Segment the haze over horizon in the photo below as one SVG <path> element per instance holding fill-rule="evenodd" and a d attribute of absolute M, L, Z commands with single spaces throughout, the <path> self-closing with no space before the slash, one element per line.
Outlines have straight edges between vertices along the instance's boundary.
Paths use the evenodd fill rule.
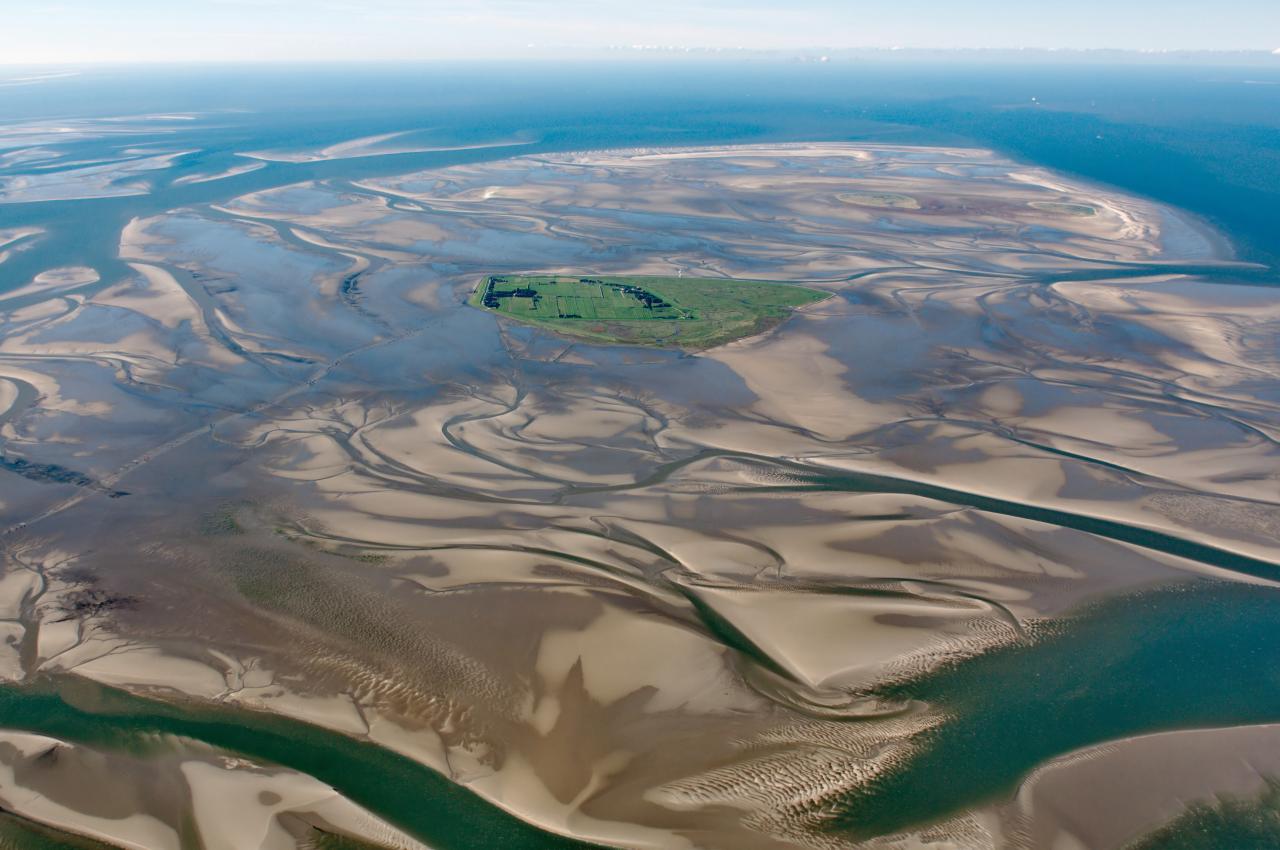
<path fill-rule="evenodd" d="M 356 4 L 343 0 L 218 0 L 182 6 L 151 0 L 135 0 L 107 5 L 86 0 L 65 1 L 12 8 L 6 13 L 8 36 L 0 65 L 115 62 L 195 62 L 364 60 L 403 61 L 449 58 L 490 58 L 555 50 L 594 50 L 612 46 L 655 45 L 697 48 L 799 49 L 810 48 L 1022 48 L 1168 50 L 1275 50 L 1280 44 L 1280 5 L 1262 0 L 1225 0 L 1209 10 L 1192 0 L 1109 2 L 1090 0 L 1048 9 L 1005 0 L 983 0 L 962 6 L 935 0 L 906 0 L 891 7 L 859 1 L 799 0 L 781 12 L 762 0 L 700 0 L 691 4 L 662 0 L 637 5 L 614 0 L 495 0 L 422 2 L 382 0 Z"/>

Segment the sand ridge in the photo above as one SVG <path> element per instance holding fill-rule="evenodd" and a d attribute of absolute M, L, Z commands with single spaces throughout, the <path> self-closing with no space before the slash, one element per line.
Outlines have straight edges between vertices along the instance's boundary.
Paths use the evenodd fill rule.
<path fill-rule="evenodd" d="M 164 698 L 175 693 L 282 713 L 407 754 L 546 829 L 620 846 L 834 847 L 821 828 L 839 801 L 910 765 L 946 713 L 882 700 L 875 690 L 1007 646 L 1094 597 L 1207 578 L 1267 582 L 1231 567 L 1231 554 L 1276 562 L 1274 400 L 1257 388 L 1280 368 L 1271 352 L 1280 318 L 1234 286 L 1199 287 L 1193 269 L 1218 258 L 1171 253 L 1161 208 L 976 149 L 821 144 L 538 155 L 374 179 L 310 181 L 132 220 L 120 236 L 129 279 L 0 314 L 0 409 L 17 404 L 29 385 L 40 400 L 3 425 L 4 452 L 40 463 L 5 492 L 6 511 L 22 518 L 6 537 L 4 675 L 72 674 Z M 833 294 L 767 333 L 697 354 L 592 346 L 500 322 L 463 302 L 483 273 L 711 275 L 802 282 Z M 361 156 L 402 140 L 373 137 L 319 155 Z M 183 771 L 192 789 L 222 787 L 210 767 Z M 1159 534 L 1141 545 L 1096 523 Z M 228 800 L 259 786 L 236 778 Z"/>

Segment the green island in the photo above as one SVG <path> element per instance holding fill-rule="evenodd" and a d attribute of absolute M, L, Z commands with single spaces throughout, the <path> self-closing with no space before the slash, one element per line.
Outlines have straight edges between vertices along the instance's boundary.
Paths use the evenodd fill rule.
<path fill-rule="evenodd" d="M 478 284 L 468 303 L 518 321 L 591 342 L 704 349 L 762 332 L 783 321 L 794 309 L 827 298 L 829 293 L 794 284 L 751 280 L 675 277 L 637 276 L 489 275 Z"/>

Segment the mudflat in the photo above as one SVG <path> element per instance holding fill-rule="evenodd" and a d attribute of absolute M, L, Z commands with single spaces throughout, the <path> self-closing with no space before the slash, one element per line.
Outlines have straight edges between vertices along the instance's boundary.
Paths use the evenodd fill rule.
<path fill-rule="evenodd" d="M 1118 845 L 1167 823 L 1221 785 L 1253 794 L 1260 783 L 1221 765 L 1220 782 L 1151 782 L 1140 811 L 1107 811 L 1084 832 L 1045 812 L 1074 811 L 1078 753 L 1133 770 L 1201 752 L 1202 739 L 1145 733 L 1248 722 L 1257 730 L 1213 737 L 1241 750 L 1275 737 L 1264 709 L 1280 692 L 1261 678 L 1236 695 L 1207 687 L 1157 710 L 1163 690 L 1205 682 L 1261 627 L 1280 563 L 1276 374 L 1280 309 L 1262 288 L 1207 280 L 1240 271 L 1216 238 L 1162 206 L 973 148 L 816 143 L 540 154 L 356 179 L 330 175 L 125 217 L 112 270 L 68 259 L 0 302 L 0 416 L 4 575 L 0 580 L 0 672 L 0 799 L 22 819 L 98 841 L 169 846 L 188 822 L 207 840 L 247 846 L 223 821 L 290 847 L 338 839 L 388 847 L 567 846 L 773 848 L 995 846 L 1025 833 Z M 1239 618 L 1215 622 L 1218 656 L 1172 642 L 1165 665 L 1138 635 L 1186 634 L 1187 593 L 1218 594 Z M 413 141 L 379 135 L 300 154 L 254 153 L 261 170 L 201 176 L 201 191 L 287 163 L 330 164 Z M 56 198 L 74 189 L 126 203 L 136 192 L 104 171 L 0 186 L 5 197 Z M 44 752 L 128 778 L 106 812 L 78 784 L 93 773 L 49 769 Z M 1088 661 L 1105 656 L 1145 685 L 1124 699 Z M 1062 734 L 998 736 L 1053 715 Z M 184 741 L 130 753 L 155 733 Z M 1038 669 L 1054 670 L 1054 689 L 1030 688 Z M 157 154 L 127 172 L 169 167 Z"/>

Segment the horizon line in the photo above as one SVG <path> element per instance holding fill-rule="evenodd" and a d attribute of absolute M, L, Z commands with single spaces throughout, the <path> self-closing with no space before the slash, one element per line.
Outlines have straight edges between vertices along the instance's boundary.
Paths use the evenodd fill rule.
<path fill-rule="evenodd" d="M 352 66 L 435 65 L 447 63 L 512 63 L 531 58 L 548 59 L 569 63 L 588 57 L 565 57 L 558 52 L 571 49 L 576 52 L 591 54 L 590 58 L 668 55 L 805 57 L 826 61 L 855 54 L 897 55 L 926 54 L 985 54 L 1075 56 L 1121 55 L 1134 58 L 1189 57 L 1231 57 L 1280 60 L 1280 49 L 1256 48 L 1177 47 L 1169 48 L 1098 46 L 1094 47 L 996 46 L 868 46 L 838 47 L 818 45 L 802 47 L 764 47 L 661 44 L 614 44 L 588 47 L 551 44 L 541 45 L 529 44 L 520 54 L 427 56 L 347 59 L 343 58 L 310 59 L 306 58 L 256 59 L 242 57 L 183 59 L 135 57 L 31 59 L 9 60 L 0 57 L 0 68 L 168 66 L 314 66 L 319 65 Z"/>

